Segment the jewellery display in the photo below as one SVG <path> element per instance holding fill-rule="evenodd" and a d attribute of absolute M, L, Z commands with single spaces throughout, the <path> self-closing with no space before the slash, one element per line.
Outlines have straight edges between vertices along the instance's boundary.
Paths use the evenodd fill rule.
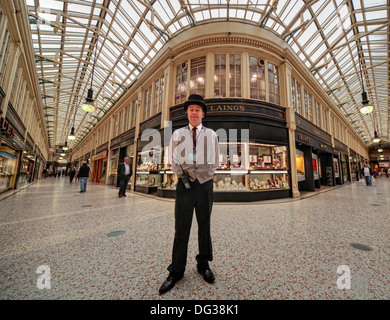
<path fill-rule="evenodd" d="M 214 177 L 214 191 L 251 191 L 277 189 L 289 189 L 288 172 L 280 170 L 275 172 L 269 171 L 258 173 L 259 172 L 253 173 L 249 171 L 248 173 L 240 175 L 235 174 L 230 176 L 219 171 Z"/>
<path fill-rule="evenodd" d="M 136 186 L 142 186 L 155 187 L 159 185 L 160 178 L 159 174 L 149 174 L 149 172 L 137 172 L 136 177 Z"/>
<path fill-rule="evenodd" d="M 251 192 L 273 190 L 287 190 L 290 188 L 289 179 L 288 151 L 286 146 L 281 146 L 251 142 L 241 143 L 226 143 L 220 142 L 220 149 L 219 166 L 214 175 L 213 182 L 214 192 Z M 146 187 L 157 186 L 161 192 L 170 192 L 175 190 L 178 182 L 178 178 L 170 168 L 169 163 L 158 165 L 150 159 L 154 158 L 152 154 L 147 154 L 139 158 L 136 177 L 136 186 Z"/>
<path fill-rule="evenodd" d="M 289 189 L 288 153 L 286 146 L 281 146 L 251 142 L 241 143 L 220 143 L 220 161 L 219 166 L 214 176 L 214 192 L 251 191 L 259 191 L 283 189 Z"/>
<path fill-rule="evenodd" d="M 151 151 L 142 151 L 138 153 L 137 160 L 137 164 L 135 186 L 135 190 L 146 193 L 153 193 L 157 192 L 157 188 L 161 186 L 161 181 L 162 177 L 159 173 L 159 167 L 160 157 L 161 153 L 157 150 L 153 150 Z"/>
<path fill-rule="evenodd" d="M 160 171 L 160 174 L 164 175 L 164 179 L 161 185 L 161 188 L 175 190 L 178 180 L 177 176 L 171 171 L 169 170 L 165 170 L 167 171 Z"/>

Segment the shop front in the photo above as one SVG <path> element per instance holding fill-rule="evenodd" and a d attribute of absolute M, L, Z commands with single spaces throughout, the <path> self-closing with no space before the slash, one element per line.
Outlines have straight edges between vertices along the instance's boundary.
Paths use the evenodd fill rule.
<path fill-rule="evenodd" d="M 339 184 L 344 184 L 351 181 L 351 178 L 349 164 L 348 147 L 344 144 L 336 139 L 334 139 L 334 144 L 335 148 L 333 150 L 334 156 L 338 158 L 338 169 L 339 171 L 337 175 L 339 180 L 335 180 Z"/>
<path fill-rule="evenodd" d="M 332 186 L 336 183 L 336 176 L 338 172 L 335 171 L 334 162 L 334 158 L 330 141 L 331 139 L 330 135 L 305 119 L 296 113 L 296 120 L 297 128 L 295 132 L 296 150 L 296 160 L 298 187 L 299 191 L 315 191 L 315 188 L 319 188 L 323 185 Z"/>
<path fill-rule="evenodd" d="M 168 167 L 164 172 L 163 156 L 164 152 L 163 144 L 160 142 L 164 141 L 164 131 L 160 130 L 161 118 L 161 113 L 160 113 L 146 121 L 140 124 L 140 136 L 137 140 L 137 153 L 136 162 L 135 185 L 134 191 L 151 194 L 155 194 L 162 196 L 174 197 L 174 193 L 159 191 L 162 184 L 162 179 L 166 171 L 168 175 L 170 171 Z M 157 137 L 153 135 L 158 132 L 158 140 L 153 140 Z"/>
<path fill-rule="evenodd" d="M 358 181 L 358 177 L 359 173 L 358 171 L 359 169 L 358 167 L 357 154 L 354 150 L 350 149 L 350 158 L 349 156 L 350 163 L 351 181 Z"/>
<path fill-rule="evenodd" d="M 107 162 L 108 158 L 107 157 L 108 151 L 104 150 L 92 156 L 92 180 L 93 182 L 105 184 L 106 183 L 107 169 Z"/>
<path fill-rule="evenodd" d="M 220 152 L 218 168 L 214 175 L 214 201 L 244 202 L 289 197 L 291 196 L 288 138 L 288 132 L 285 119 L 285 111 L 282 107 L 269 103 L 243 99 L 206 99 L 208 110 L 207 115 L 203 121 L 203 125 L 214 130 L 218 134 Z M 141 144 L 138 145 L 137 181 L 135 187 L 143 185 L 148 187 L 147 192 L 157 192 L 157 196 L 173 198 L 178 180 L 177 176 L 170 170 L 170 164 L 166 161 L 169 141 L 170 141 L 169 131 L 160 131 L 160 137 L 164 144 L 160 151 L 143 148 Z M 184 112 L 182 103 L 171 108 L 172 132 L 189 124 Z"/>
<path fill-rule="evenodd" d="M 130 158 L 130 163 L 132 166 L 134 155 L 134 146 L 135 128 L 133 128 L 123 133 L 119 136 L 111 140 L 111 146 L 110 151 L 108 156 L 110 159 L 109 180 L 107 184 L 115 185 L 115 186 L 119 187 L 119 182 L 117 178 L 117 174 L 118 164 L 124 161 L 125 156 Z M 133 179 L 132 177 L 128 184 L 130 184 Z"/>
<path fill-rule="evenodd" d="M 17 185 L 20 187 L 24 185 L 33 181 L 33 177 L 35 166 L 35 156 L 31 155 L 32 154 L 27 151 L 23 151 L 23 154 L 20 166 Z"/>
<path fill-rule="evenodd" d="M 18 130 L 16 130 L 11 119 L 7 116 L 5 119 L 0 113 L 0 192 L 3 192 L 12 189 L 16 188 L 17 184 L 17 178 L 20 164 L 21 156 L 21 151 L 24 146 L 24 142 L 21 135 Z"/>
<path fill-rule="evenodd" d="M 13 188 L 15 181 L 17 167 L 18 159 L 18 152 L 2 145 L 0 148 L 0 193 L 8 190 Z"/>

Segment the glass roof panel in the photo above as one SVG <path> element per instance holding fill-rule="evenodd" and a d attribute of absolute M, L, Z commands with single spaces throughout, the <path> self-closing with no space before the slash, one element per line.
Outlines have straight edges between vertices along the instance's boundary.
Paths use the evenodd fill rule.
<path fill-rule="evenodd" d="M 45 109 L 45 114 L 53 114 L 53 139 L 49 140 L 52 146 L 63 144 L 73 122 L 79 135 L 77 143 L 86 135 L 81 132 L 90 130 L 93 117 L 101 118 L 104 113 L 123 92 L 115 82 L 130 85 L 169 39 L 183 29 L 215 20 L 224 21 L 229 17 L 231 21 L 241 20 L 258 27 L 272 5 L 276 6 L 264 27 L 279 35 L 282 39 L 296 29 L 286 41 L 310 70 L 317 70 L 315 77 L 325 90 L 338 89 L 330 94 L 336 103 L 349 102 L 341 107 L 341 111 L 351 114 L 348 118 L 362 120 L 362 135 L 369 139 L 373 134 L 374 119 L 380 127 L 380 135 L 388 139 L 390 129 L 388 124 L 389 90 L 388 61 L 390 60 L 388 47 L 389 31 L 389 6 L 386 0 L 320 0 L 311 2 L 300 0 L 232 0 L 228 2 L 223 0 L 119 0 L 25 0 L 30 14 L 30 26 L 34 50 L 39 58 L 36 65 L 39 77 L 57 83 L 40 83 L 42 94 L 55 97 L 45 99 L 45 105 L 49 104 L 57 109 Z M 91 116 L 84 114 L 80 107 L 90 85 L 96 42 L 98 53 L 93 86 L 96 103 L 100 109 Z M 376 108 L 373 117 L 358 114 L 358 106 L 361 102 L 360 64 L 362 65 L 365 88 Z"/>

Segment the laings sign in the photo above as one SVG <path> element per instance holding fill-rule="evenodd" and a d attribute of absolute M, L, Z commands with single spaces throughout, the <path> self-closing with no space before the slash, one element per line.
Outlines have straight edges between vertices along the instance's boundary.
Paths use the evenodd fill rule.
<path fill-rule="evenodd" d="M 216 111 L 245 111 L 245 107 L 241 105 L 212 105 L 211 104 L 210 109 L 211 112 Z"/>
<path fill-rule="evenodd" d="M 9 122 L 0 115 L 0 131 L 4 134 L 11 136 L 13 139 L 14 135 L 14 129 L 9 123 Z"/>

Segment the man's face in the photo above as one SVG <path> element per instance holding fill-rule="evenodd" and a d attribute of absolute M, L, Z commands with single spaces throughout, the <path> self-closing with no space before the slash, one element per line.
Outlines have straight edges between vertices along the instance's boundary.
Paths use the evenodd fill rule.
<path fill-rule="evenodd" d="M 129 162 L 129 158 L 125 158 L 124 161 L 127 165 Z"/>
<path fill-rule="evenodd" d="M 195 105 L 190 105 L 187 110 L 187 117 L 191 125 L 196 127 L 202 123 L 202 120 L 204 116 L 205 115 L 201 106 Z"/>

